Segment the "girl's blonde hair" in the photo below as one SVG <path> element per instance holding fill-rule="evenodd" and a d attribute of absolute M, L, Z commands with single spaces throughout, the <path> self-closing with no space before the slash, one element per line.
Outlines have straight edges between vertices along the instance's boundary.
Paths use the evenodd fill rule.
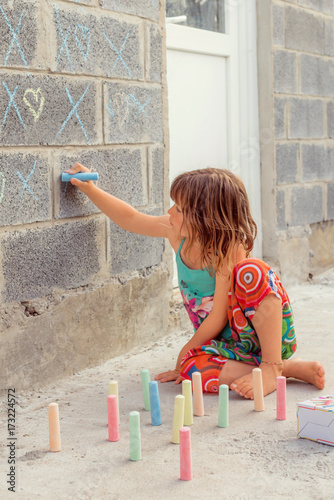
<path fill-rule="evenodd" d="M 189 235 L 185 249 L 186 255 L 190 251 L 195 242 L 200 245 L 201 261 L 209 267 L 211 275 L 223 269 L 223 262 L 227 262 L 227 268 L 231 273 L 233 262 L 233 253 L 240 243 L 245 247 L 247 257 L 253 248 L 254 242 L 257 232 L 257 226 L 251 215 L 247 193 L 241 179 L 227 169 L 208 168 L 192 171 L 181 174 L 172 183 L 170 194 L 171 198 L 182 209 L 183 223 Z"/>

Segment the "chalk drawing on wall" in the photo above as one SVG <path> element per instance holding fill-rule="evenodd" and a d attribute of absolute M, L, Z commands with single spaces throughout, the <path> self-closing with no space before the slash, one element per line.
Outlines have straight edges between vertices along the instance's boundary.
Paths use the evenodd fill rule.
<path fill-rule="evenodd" d="M 34 117 L 34 121 L 37 122 L 43 110 L 44 104 L 45 99 L 40 88 L 36 90 L 30 88 L 26 90 L 24 94 L 23 101 L 26 105 Z M 33 102 L 31 101 L 31 97 L 32 95 Z"/>
<path fill-rule="evenodd" d="M 18 170 L 17 173 L 17 174 L 23 183 L 23 186 L 20 197 L 20 199 L 21 201 L 25 190 L 27 189 L 27 190 L 33 197 L 37 202 L 38 198 L 38 197 L 34 195 L 34 194 L 29 185 L 28 182 L 30 178 L 33 174 L 35 170 L 37 162 L 37 160 L 35 160 L 33 168 L 27 178 L 25 180 L 24 178 Z"/>
<path fill-rule="evenodd" d="M 12 94 L 5 82 L 2 82 L 4 86 L 9 97 L 9 101 L 6 109 L 2 123 L 2 130 L 4 128 L 10 108 L 11 108 L 12 105 L 20 122 L 24 129 L 26 130 L 26 127 L 24 123 L 16 103 L 15 100 L 15 96 L 18 89 L 18 84 Z"/>
<path fill-rule="evenodd" d="M 1 185 L 0 186 L 0 206 L 3 200 L 5 189 L 5 176 L 3 172 L 0 172 Z"/>
<path fill-rule="evenodd" d="M 8 18 L 7 17 L 2 5 L 0 5 L 0 11 L 7 25 L 12 36 L 12 39 L 6 55 L 5 60 L 3 66 L 6 67 L 8 60 L 14 45 L 15 44 L 18 50 L 22 60 L 26 68 L 28 69 L 28 65 L 26 60 L 22 49 L 20 44 L 18 40 L 18 35 L 21 27 L 22 19 L 24 15 L 24 8 L 21 13 L 15 32 Z"/>
<path fill-rule="evenodd" d="M 147 106 L 151 99 L 150 96 L 143 104 L 131 93 L 127 95 L 125 92 L 118 92 L 113 95 L 109 100 L 107 104 L 107 109 L 108 113 L 112 119 L 116 119 L 118 124 L 119 128 L 122 129 L 125 123 L 135 124 L 140 114 L 142 114 L 147 118 L 145 107 Z M 130 108 L 134 109 L 132 113 L 130 113 Z"/>
<path fill-rule="evenodd" d="M 85 61 L 87 61 L 88 56 L 89 56 L 91 37 L 91 33 L 89 28 L 80 24 L 76 24 L 75 30 L 74 34 L 76 42 L 82 54 Z"/>
<path fill-rule="evenodd" d="M 124 40 L 120 50 L 117 49 L 110 39 L 109 39 L 104 30 L 102 30 L 102 32 L 106 40 L 109 44 L 115 54 L 117 54 L 117 57 L 113 65 L 112 70 L 113 71 L 114 71 L 119 61 L 121 62 L 128 74 L 131 79 L 132 77 L 131 72 L 128 66 L 124 60 L 122 56 L 122 53 L 124 49 L 130 34 L 130 30 L 127 34 Z"/>
<path fill-rule="evenodd" d="M 69 26 L 65 36 L 64 34 L 61 23 L 59 18 L 58 5 L 56 5 L 56 15 L 59 32 L 63 42 L 58 54 L 57 63 L 58 63 L 63 51 L 64 50 L 65 50 L 70 67 L 73 73 L 75 73 L 74 65 L 73 65 L 70 52 L 68 46 L 68 38 L 71 30 L 71 26 Z"/>
<path fill-rule="evenodd" d="M 145 116 L 146 117 L 147 117 L 145 109 L 144 109 L 147 105 L 150 102 L 151 98 L 148 98 L 144 104 L 142 104 L 137 100 L 133 94 L 129 94 L 129 101 L 130 105 L 131 105 L 137 109 L 137 110 L 133 119 L 132 123 L 133 125 L 136 121 L 140 113 L 144 114 Z"/>
<path fill-rule="evenodd" d="M 128 96 L 123 92 L 119 92 L 114 95 L 113 98 L 110 98 L 107 107 L 108 112 L 112 118 L 116 118 L 120 129 L 122 129 L 125 122 L 126 122 L 128 114 Z M 115 106 L 115 111 L 113 110 L 113 106 Z"/>
<path fill-rule="evenodd" d="M 80 98 L 77 102 L 78 103 L 74 103 L 73 99 L 68 89 L 67 88 L 65 89 L 69 100 L 71 104 L 72 108 L 70 112 L 66 118 L 56 136 L 59 136 L 62 132 L 66 126 L 73 114 L 75 114 L 76 117 L 79 123 L 85 137 L 89 146 L 91 143 L 89 139 L 83 124 L 80 117 L 77 109 L 87 93 L 90 86 L 90 84 L 89 84 Z"/>

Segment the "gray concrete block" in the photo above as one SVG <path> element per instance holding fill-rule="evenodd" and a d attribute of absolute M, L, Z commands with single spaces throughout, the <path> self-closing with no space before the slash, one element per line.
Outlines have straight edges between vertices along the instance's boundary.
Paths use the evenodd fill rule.
<path fill-rule="evenodd" d="M 274 53 L 274 91 L 278 93 L 297 93 L 297 73 L 296 58 L 296 54 L 283 50 L 275 50 Z"/>
<path fill-rule="evenodd" d="M 323 101 L 316 99 L 310 99 L 290 98 L 289 101 L 290 112 L 289 121 L 289 138 L 293 139 L 306 138 L 324 138 Z"/>
<path fill-rule="evenodd" d="M 310 144 L 312 145 L 304 144 L 302 146 L 302 177 L 303 181 L 324 180 L 330 180 L 334 178 L 334 150 L 328 147 L 322 145 Z"/>
<path fill-rule="evenodd" d="M 288 99 L 275 97 L 274 102 L 275 127 L 275 135 L 276 139 L 282 139 L 287 138 L 287 130 L 286 123 L 287 125 L 288 103 Z"/>
<path fill-rule="evenodd" d="M 333 0 L 299 0 L 299 4 L 303 6 L 308 7 L 312 9 L 317 10 L 323 13 L 328 14 L 333 14 L 334 12 Z"/>
<path fill-rule="evenodd" d="M 313 186 L 311 187 L 296 187 L 292 189 L 291 196 L 291 213 L 290 226 L 302 226 L 323 221 L 323 191 L 321 186 Z"/>
<path fill-rule="evenodd" d="M 146 187 L 147 183 L 145 165 L 146 167 L 146 156 L 143 150 L 136 148 L 124 148 L 120 149 L 100 150 L 89 151 L 85 150 L 73 152 L 60 152 L 55 157 L 55 184 L 56 188 L 55 203 L 55 218 L 64 218 L 90 214 L 99 212 L 99 209 L 90 201 L 88 197 L 69 183 L 62 183 L 60 180 L 60 174 L 76 163 L 77 161 L 90 169 L 99 173 L 99 180 L 93 183 L 98 187 L 134 206 L 142 206 L 147 204 L 147 200 Z"/>
<path fill-rule="evenodd" d="M 164 200 L 164 150 L 163 146 L 157 146 L 149 148 L 149 159 L 150 181 L 150 201 L 155 204 L 162 204 Z"/>
<path fill-rule="evenodd" d="M 104 16 L 101 20 L 101 40 L 100 44 L 101 74 L 108 77 L 137 80 L 144 80 L 144 52 L 141 44 L 140 23 L 120 22 L 110 17 Z"/>
<path fill-rule="evenodd" d="M 326 18 L 325 23 L 325 54 L 328 56 L 334 56 L 334 30 L 333 21 L 331 20 L 327 20 Z"/>
<path fill-rule="evenodd" d="M 38 49 L 42 41 L 41 39 L 42 35 L 40 31 L 41 20 L 40 9 L 41 9 L 40 0 L 22 1 L 2 0 L 0 6 L 0 25 L 1 39 L 0 48 L 0 66 L 8 68 L 13 67 L 21 67 L 28 71 L 31 68 L 39 68 L 44 67 L 42 57 Z"/>
<path fill-rule="evenodd" d="M 17 74 L 0 71 L 0 145 L 92 145 L 102 142 L 102 127 L 99 102 L 101 98 L 98 82 L 91 80 L 60 77 L 54 77 L 43 75 L 31 78 L 26 74 Z"/>
<path fill-rule="evenodd" d="M 47 155 L 41 154 L 36 155 L 28 153 L 8 153 L 0 152 L 0 226 L 15 225 L 50 220 L 52 216 L 51 195 L 51 174 Z"/>
<path fill-rule="evenodd" d="M 277 184 L 291 183 L 296 182 L 297 176 L 299 156 L 299 144 L 294 143 L 290 144 L 283 144 L 277 143 L 276 148 L 276 174 Z"/>
<path fill-rule="evenodd" d="M 22 301 L 50 294 L 55 288 L 66 289 L 82 286 L 92 282 L 100 269 L 99 259 L 104 250 L 104 245 L 101 236 L 104 231 L 104 223 L 95 219 L 83 222 L 75 222 L 68 224 L 57 225 L 51 228 L 39 229 L 32 229 L 18 232 L 14 232 L 2 237 L 0 241 L 4 282 L 3 293 L 3 299 L 9 301 Z"/>
<path fill-rule="evenodd" d="M 284 230 L 287 228 L 286 215 L 285 190 L 281 189 L 276 191 L 276 213 L 277 229 L 280 230 Z"/>
<path fill-rule="evenodd" d="M 111 274 L 115 275 L 126 272 L 148 268 L 157 265 L 161 264 L 162 255 L 164 248 L 164 242 L 163 238 L 153 238 L 124 231 L 110 221 L 110 262 L 111 260 L 110 270 Z M 149 215 L 162 215 L 161 209 L 150 210 L 144 211 Z"/>
<path fill-rule="evenodd" d="M 161 30 L 158 25 L 151 24 L 148 28 L 149 48 L 149 70 L 148 79 L 153 82 L 161 82 L 162 76 L 162 39 Z"/>
<path fill-rule="evenodd" d="M 105 82 L 104 87 L 104 96 L 105 110 L 104 115 L 106 138 L 106 143 L 110 144 L 119 143 L 159 143 L 163 142 L 162 98 L 161 89 L 153 86 L 141 86 L 133 84 L 122 84 Z"/>
<path fill-rule="evenodd" d="M 327 133 L 329 138 L 334 138 L 334 104 L 333 102 L 329 102 L 327 105 Z"/>
<path fill-rule="evenodd" d="M 99 71 L 101 34 L 99 18 L 91 10 L 85 9 L 77 4 L 62 5 L 49 0 L 48 3 L 51 32 L 50 51 L 52 51 L 52 56 L 51 67 L 54 72 L 80 73 L 93 74 L 98 75 Z"/>
<path fill-rule="evenodd" d="M 62 6 L 49 2 L 50 16 L 53 21 L 53 33 L 52 37 L 53 45 L 52 70 L 58 72 L 69 72 L 75 74 L 81 73 L 128 79 L 144 80 L 144 57 L 140 35 L 141 22 L 135 20 L 131 22 L 120 21 L 111 13 L 102 17 L 95 11 L 80 8 L 72 5 Z"/>
<path fill-rule="evenodd" d="M 285 44 L 284 23 L 284 8 L 280 6 L 276 5 L 273 5 L 272 8 L 273 30 L 273 44 L 277 46 L 282 46 L 282 48 Z"/>
<path fill-rule="evenodd" d="M 288 5 L 285 10 L 285 44 L 286 48 L 298 50 L 313 53 L 324 54 L 324 20 L 316 14 L 314 14 L 301 8 L 290 7 Z"/>
<path fill-rule="evenodd" d="M 113 11 L 126 13 L 134 15 L 140 17 L 148 18 L 158 20 L 159 18 L 160 4 L 160 0 L 142 0 L 135 2 L 132 0 L 122 0 L 121 2 L 118 0 L 100 0 L 100 6 L 105 9 L 109 9 Z"/>
<path fill-rule="evenodd" d="M 327 220 L 334 220 L 334 182 L 327 184 Z"/>
<path fill-rule="evenodd" d="M 331 97 L 334 93 L 334 62 L 330 60 L 319 57 L 306 55 L 302 54 L 300 58 L 301 70 L 301 90 L 302 94 Z"/>

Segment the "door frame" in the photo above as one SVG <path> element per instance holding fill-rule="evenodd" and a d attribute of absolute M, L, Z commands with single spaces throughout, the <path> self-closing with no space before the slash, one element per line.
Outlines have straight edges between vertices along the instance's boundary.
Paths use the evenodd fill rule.
<path fill-rule="evenodd" d="M 166 44 L 167 50 L 174 50 L 226 57 L 227 61 L 227 127 L 228 161 L 227 168 L 242 178 L 249 196 L 252 213 L 258 227 L 258 233 L 253 252 L 254 256 L 262 258 L 262 231 L 261 198 L 260 154 L 259 137 L 259 115 L 257 65 L 257 39 L 256 0 L 225 2 L 225 34 L 218 33 L 169 23 L 166 24 Z"/>

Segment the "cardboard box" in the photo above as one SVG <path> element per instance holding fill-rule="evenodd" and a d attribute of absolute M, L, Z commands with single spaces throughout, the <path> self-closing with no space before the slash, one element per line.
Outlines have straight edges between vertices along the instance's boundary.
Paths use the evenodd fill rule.
<path fill-rule="evenodd" d="M 297 429 L 298 437 L 304 438 L 334 446 L 334 395 L 327 395 L 305 401 L 301 403 L 297 403 Z"/>

